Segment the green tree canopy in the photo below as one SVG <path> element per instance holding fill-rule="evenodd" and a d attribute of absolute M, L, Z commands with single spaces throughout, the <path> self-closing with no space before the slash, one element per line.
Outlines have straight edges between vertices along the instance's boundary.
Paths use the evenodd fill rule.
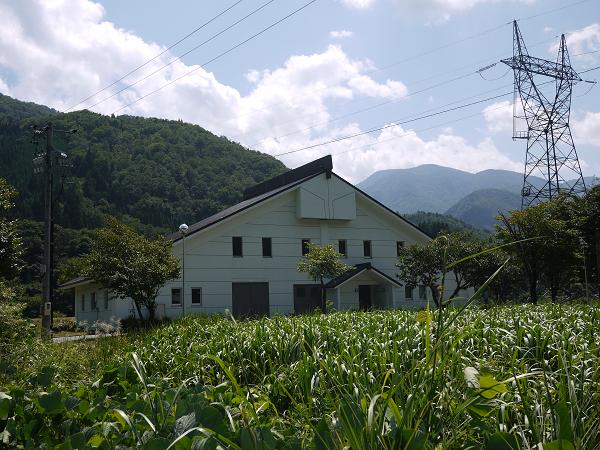
<path fill-rule="evenodd" d="M 320 246 L 312 243 L 308 243 L 308 252 L 302 260 L 298 264 L 296 269 L 300 272 L 307 273 L 315 282 L 319 282 L 321 286 L 322 302 L 322 310 L 326 312 L 326 305 L 324 279 L 331 279 L 341 275 L 353 268 L 340 260 L 341 256 L 332 244 Z"/>
<path fill-rule="evenodd" d="M 109 218 L 105 227 L 95 231 L 91 246 L 90 252 L 80 259 L 81 274 L 99 283 L 114 292 L 121 299 L 130 298 L 134 301 L 139 317 L 143 319 L 142 306 L 148 310 L 150 321 L 155 319 L 156 298 L 158 291 L 167 281 L 178 277 L 180 272 L 179 261 L 173 255 L 171 251 L 171 243 L 164 238 L 160 238 L 152 240 L 138 234 L 130 227 L 113 218 Z"/>
<path fill-rule="evenodd" d="M 17 195 L 16 190 L 4 179 L 0 177 L 0 279 L 12 279 L 18 275 L 21 267 L 22 247 L 21 239 L 18 233 L 17 224 L 16 220 L 9 220 L 9 212 L 14 206 L 13 202 Z"/>
<path fill-rule="evenodd" d="M 513 211 L 510 215 L 500 214 L 497 219 L 502 223 L 497 228 L 497 238 L 504 243 L 516 243 L 507 248 L 518 260 L 527 279 L 530 301 L 537 304 L 540 281 L 544 281 L 546 285 L 550 290 L 553 302 L 557 299 L 561 285 L 580 260 L 580 235 L 576 222 L 576 212 L 578 208 L 579 199 L 565 195 L 562 195 L 553 200 L 531 206 L 519 211 Z"/>

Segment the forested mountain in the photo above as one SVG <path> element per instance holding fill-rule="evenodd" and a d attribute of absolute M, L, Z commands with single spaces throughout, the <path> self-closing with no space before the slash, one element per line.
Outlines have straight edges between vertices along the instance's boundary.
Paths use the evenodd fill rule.
<path fill-rule="evenodd" d="M 55 111 L 43 106 L 18 101 L 6 96 L 0 96 L 0 177 L 6 178 L 20 193 L 15 212 L 19 217 L 40 220 L 43 216 L 43 177 L 34 174 L 32 160 L 35 153 L 44 151 L 44 141 L 36 145 L 30 143 L 31 135 L 29 128 L 32 124 L 44 125 L 51 117 L 56 129 L 78 129 L 76 134 L 55 134 L 55 147 L 69 155 L 73 167 L 64 171 L 65 179 L 57 183 L 58 207 L 56 213 L 56 224 L 72 229 L 93 228 L 101 226 L 104 214 L 114 215 L 148 233 L 171 231 L 183 222 L 193 223 L 241 200 L 243 189 L 285 171 L 284 165 L 272 157 L 249 150 L 223 137 L 218 137 L 198 126 L 181 122 L 128 116 L 110 117 L 86 111 L 58 115 Z"/>
<path fill-rule="evenodd" d="M 518 210 L 521 206 L 521 196 L 515 193 L 499 189 L 481 189 L 470 193 L 450 208 L 446 213 L 463 221 L 475 227 L 492 230 L 497 222 L 495 219 L 499 212 L 507 213 L 512 210 Z"/>
<path fill-rule="evenodd" d="M 515 172 L 503 170 L 485 170 L 475 174 L 451 168 L 434 165 L 423 165 L 407 169 L 397 169 L 378 171 L 357 185 L 363 190 L 391 208 L 402 213 L 413 213 L 417 211 L 423 211 L 444 213 L 453 205 L 472 192 L 481 189 L 493 188 L 519 194 L 522 186 L 523 178 L 522 174 Z"/>
<path fill-rule="evenodd" d="M 438 236 L 437 235 L 442 232 L 471 231 L 480 235 L 485 235 L 488 233 L 476 228 L 450 215 L 437 213 L 418 211 L 419 212 L 408 214 L 402 214 L 405 218 L 416 225 L 432 237 Z"/>

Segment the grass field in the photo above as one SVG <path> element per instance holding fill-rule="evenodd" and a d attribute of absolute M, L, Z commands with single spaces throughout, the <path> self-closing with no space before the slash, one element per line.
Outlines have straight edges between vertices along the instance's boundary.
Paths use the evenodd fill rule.
<path fill-rule="evenodd" d="M 0 379 L 0 422 L 5 424 L 4 443 L 65 448 L 112 448 L 116 446 L 152 448 L 344 448 L 360 449 L 391 448 L 491 448 L 600 449 L 600 305 L 575 305 L 509 306 L 486 309 L 470 308 L 462 313 L 449 309 L 439 313 L 398 311 L 338 313 L 237 322 L 224 318 L 187 317 L 148 332 L 71 344 L 33 344 L 11 354 L 12 370 L 5 370 Z"/>

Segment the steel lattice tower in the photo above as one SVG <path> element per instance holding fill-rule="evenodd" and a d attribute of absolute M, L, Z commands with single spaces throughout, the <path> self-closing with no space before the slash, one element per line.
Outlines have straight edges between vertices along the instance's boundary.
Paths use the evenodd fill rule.
<path fill-rule="evenodd" d="M 554 198 L 560 192 L 575 194 L 585 193 L 585 185 L 569 125 L 571 98 L 573 86 L 582 79 L 571 66 L 564 34 L 562 35 L 556 62 L 529 56 L 516 20 L 512 23 L 514 28 L 513 43 L 513 57 L 501 60 L 514 70 L 513 139 L 527 139 L 527 145 L 522 193 L 522 207 Z M 528 131 L 517 131 L 517 119 L 525 119 Z M 517 94 L 519 96 L 523 110 L 523 116 L 518 110 Z M 542 182 L 534 177 L 542 178 Z"/>

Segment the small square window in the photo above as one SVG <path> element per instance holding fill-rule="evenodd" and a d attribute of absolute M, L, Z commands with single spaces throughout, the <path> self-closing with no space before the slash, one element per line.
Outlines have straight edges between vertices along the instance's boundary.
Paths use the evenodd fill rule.
<path fill-rule="evenodd" d="M 405 286 L 405 299 L 410 300 L 414 299 L 413 298 L 413 287 L 411 286 Z"/>
<path fill-rule="evenodd" d="M 339 253 L 345 257 L 347 257 L 347 244 L 346 240 L 339 240 L 338 243 L 338 253 Z"/>
<path fill-rule="evenodd" d="M 91 310 L 97 310 L 96 292 L 92 292 L 91 295 Z"/>
<path fill-rule="evenodd" d="M 367 240 L 363 241 L 363 249 L 364 257 L 372 257 L 372 253 L 371 242 L 370 240 Z"/>
<path fill-rule="evenodd" d="M 81 311 L 85 311 L 85 294 L 81 294 L 80 301 L 80 307 Z"/>
<path fill-rule="evenodd" d="M 272 257 L 272 242 L 271 238 L 267 237 L 263 237 L 262 240 L 262 256 L 265 257 Z"/>
<path fill-rule="evenodd" d="M 192 305 L 198 306 L 202 306 L 202 288 L 192 288 L 191 293 L 191 299 Z"/>
<path fill-rule="evenodd" d="M 242 241 L 242 237 L 233 237 L 232 240 L 232 248 L 233 256 L 236 257 L 242 257 L 243 255 L 242 246 L 243 248 Z"/>
<path fill-rule="evenodd" d="M 104 309 L 107 310 L 109 309 L 109 292 L 110 291 L 106 290 L 104 292 Z"/>
<path fill-rule="evenodd" d="M 302 254 L 303 256 L 309 253 L 309 248 L 308 244 L 310 243 L 310 239 L 302 239 Z"/>
<path fill-rule="evenodd" d="M 426 287 L 422 285 L 420 285 L 419 288 L 419 299 L 421 300 L 425 300 L 426 298 Z"/>
<path fill-rule="evenodd" d="M 404 241 L 397 241 L 396 244 L 396 250 L 397 256 L 400 256 L 401 253 L 403 248 L 404 248 Z"/>
<path fill-rule="evenodd" d="M 172 288 L 171 291 L 171 304 L 174 306 L 180 306 L 181 304 L 181 288 Z"/>

